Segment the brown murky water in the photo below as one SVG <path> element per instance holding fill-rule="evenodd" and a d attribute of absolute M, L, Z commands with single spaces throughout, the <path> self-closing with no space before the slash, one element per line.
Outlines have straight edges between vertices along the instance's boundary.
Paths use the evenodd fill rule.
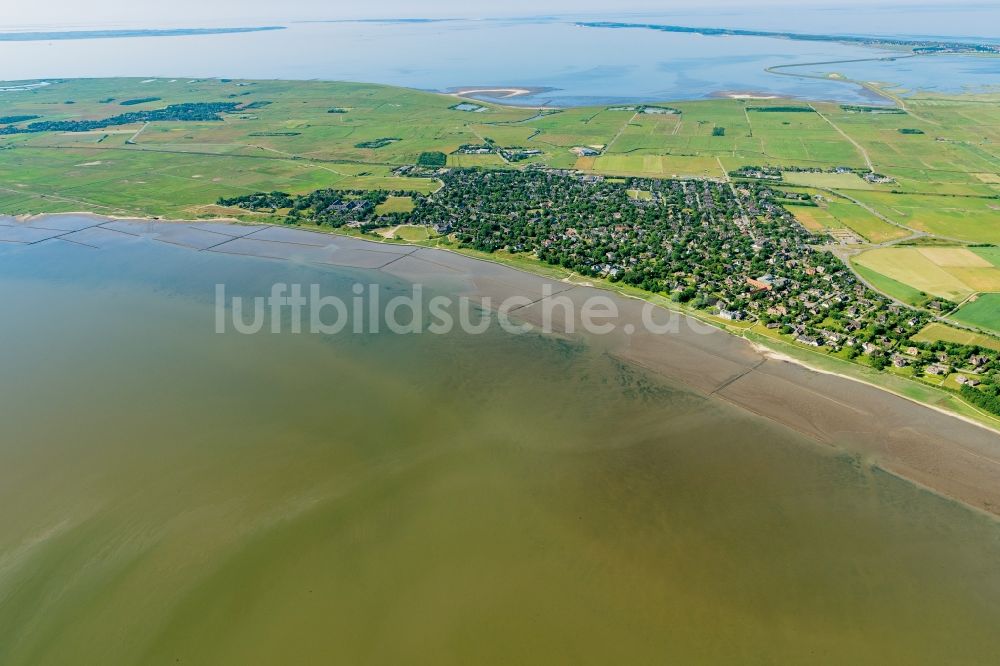
<path fill-rule="evenodd" d="M 253 258 L 212 255 L 141 240 L 99 251 L 54 240 L 31 246 L 0 245 L 0 664 L 661 664 L 665 663 L 990 664 L 1000 649 L 1000 525 L 766 421 L 665 383 L 613 360 L 595 348 L 494 330 L 484 335 L 218 335 L 213 332 L 214 284 L 261 295 L 273 281 L 312 283 L 348 296 L 354 280 L 380 280 L 387 293 L 400 288 L 383 274 L 323 269 Z"/>

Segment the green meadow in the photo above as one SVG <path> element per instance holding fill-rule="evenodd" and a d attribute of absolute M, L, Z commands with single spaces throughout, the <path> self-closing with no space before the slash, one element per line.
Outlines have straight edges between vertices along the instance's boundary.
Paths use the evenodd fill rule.
<path fill-rule="evenodd" d="M 975 300 L 969 302 L 952 315 L 952 318 L 960 322 L 1000 334 L 1000 293 L 988 293 L 978 295 Z"/>
<path fill-rule="evenodd" d="M 1000 243 L 1000 192 L 991 196 L 935 195 L 919 193 L 851 192 L 852 196 L 893 221 L 915 230 L 961 242 L 980 243 Z"/>
<path fill-rule="evenodd" d="M 330 165 L 356 164 L 389 167 L 415 163 L 421 152 L 439 151 L 451 156 L 462 144 L 478 144 L 489 138 L 500 144 L 540 149 L 544 155 L 531 161 L 562 168 L 576 167 L 579 158 L 570 150 L 577 146 L 601 146 L 604 153 L 592 163 L 593 170 L 641 176 L 683 174 L 722 177 L 724 171 L 747 165 L 866 168 L 865 153 L 878 171 L 892 175 L 897 186 L 870 184 L 852 174 L 787 174 L 790 182 L 893 196 L 891 190 L 985 196 L 1000 194 L 1000 159 L 995 148 L 1000 139 L 1000 116 L 996 96 L 967 97 L 955 102 L 926 98 L 908 100 L 909 114 L 855 114 L 835 104 L 813 103 L 818 113 L 753 111 L 762 107 L 789 108 L 782 100 L 752 101 L 721 99 L 675 103 L 678 114 L 644 114 L 604 107 L 540 111 L 482 103 L 486 111 L 473 114 L 454 109 L 456 97 L 370 84 L 326 82 L 236 81 L 217 80 L 144 82 L 134 79 L 68 80 L 35 90 L 0 93 L 0 116 L 36 115 L 45 120 L 99 119 L 128 111 L 152 110 L 175 103 L 221 101 L 244 103 L 245 111 L 225 115 L 223 122 L 163 122 L 78 133 L 49 132 L 2 136 L 3 163 L 11 163 L 17 151 L 30 149 L 70 153 L 76 164 L 127 153 L 155 153 L 151 165 L 175 155 L 203 157 L 207 180 L 225 177 L 229 164 L 208 161 L 212 158 L 243 158 L 276 180 L 309 181 L 296 171 L 322 171 L 333 176 L 363 176 L 376 188 L 383 173 Z M 503 166 L 497 156 L 452 156 L 460 165 Z M 876 204 L 911 209 L 913 196 Z M 900 135 L 901 126 L 925 129 L 925 135 Z M 296 170 L 265 164 L 271 162 L 303 162 Z M 231 193 L 252 183 L 223 180 Z M 962 211 L 961 201 L 943 208 Z M 147 170 L 146 165 L 130 163 L 126 167 Z M 120 101 L 138 101 L 123 109 Z"/>
<path fill-rule="evenodd" d="M 412 197 L 406 196 L 389 196 L 386 201 L 376 207 L 376 212 L 379 214 L 404 213 L 411 212 L 414 208 L 414 203 Z"/>

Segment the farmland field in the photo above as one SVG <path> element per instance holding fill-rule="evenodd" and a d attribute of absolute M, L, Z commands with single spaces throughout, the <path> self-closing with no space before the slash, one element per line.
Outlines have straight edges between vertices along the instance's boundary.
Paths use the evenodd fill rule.
<path fill-rule="evenodd" d="M 986 348 L 1000 350 L 1000 338 L 992 337 L 961 329 L 956 328 L 935 322 L 930 324 L 912 338 L 917 342 L 934 342 L 938 341 L 949 342 L 966 345 L 976 345 Z"/>
<path fill-rule="evenodd" d="M 970 249 L 978 255 L 995 266 L 1000 267 L 1000 247 L 976 247 Z"/>
<path fill-rule="evenodd" d="M 824 204 L 828 212 L 844 226 L 854 231 L 872 243 L 881 243 L 906 237 L 909 233 L 904 229 L 894 226 L 882 220 L 862 207 L 843 199 L 829 199 Z"/>
<path fill-rule="evenodd" d="M 453 154 L 448 156 L 447 161 L 447 165 L 451 167 L 502 167 L 507 163 L 498 155 L 492 154 Z"/>
<path fill-rule="evenodd" d="M 789 208 L 799 222 L 803 226 L 810 231 L 817 232 L 821 232 L 827 229 L 832 229 L 843 228 L 843 225 L 831 214 L 826 209 L 815 206 L 790 206 Z"/>
<path fill-rule="evenodd" d="M 825 173 L 803 172 L 783 172 L 783 180 L 790 184 L 810 187 L 871 190 L 875 187 L 854 173 Z"/>
<path fill-rule="evenodd" d="M 896 194 L 880 192 L 853 192 L 852 196 L 875 209 L 893 221 L 914 229 L 962 241 L 1000 243 L 1000 200 L 981 197 Z"/>
<path fill-rule="evenodd" d="M 918 306 L 927 300 L 927 294 L 909 285 L 879 273 L 855 261 L 852 266 L 857 274 L 879 291 L 895 299 L 914 306 Z"/>
<path fill-rule="evenodd" d="M 1000 270 L 977 254 L 966 248 L 918 248 L 895 247 L 874 249 L 854 258 L 854 263 L 921 291 L 953 301 L 961 301 L 973 294 L 982 291 L 1000 291 Z"/>
<path fill-rule="evenodd" d="M 869 211 L 853 202 L 826 191 L 809 188 L 794 188 L 795 192 L 811 194 L 815 199 L 817 206 L 803 206 L 789 205 L 790 209 L 803 226 L 813 231 L 821 231 L 825 229 L 848 229 L 872 243 L 882 243 L 903 238 L 910 234 L 906 230 L 887 223 Z"/>
<path fill-rule="evenodd" d="M 996 332 L 1000 335 L 1000 293 L 989 293 L 979 295 L 976 299 L 964 305 L 957 313 L 953 314 L 952 318 L 959 322 L 975 326 L 979 328 Z"/>
<path fill-rule="evenodd" d="M 720 178 L 724 175 L 716 159 L 708 157 L 701 157 L 662 155 L 630 155 L 608 154 L 597 158 L 592 169 L 596 172 L 617 175 L 649 176 L 663 178 L 684 177 Z"/>

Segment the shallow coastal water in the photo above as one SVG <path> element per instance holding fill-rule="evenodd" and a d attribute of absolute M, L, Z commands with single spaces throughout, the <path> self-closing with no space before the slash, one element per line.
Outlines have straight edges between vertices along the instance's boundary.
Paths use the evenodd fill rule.
<path fill-rule="evenodd" d="M 955 94 L 1000 91 L 1000 57 L 980 56 L 936 55 L 932 56 L 889 61 L 880 61 L 804 67 L 785 70 L 792 73 L 825 75 L 833 71 L 854 80 L 897 83 L 902 88 L 909 88 L 909 92 L 919 91 L 943 94 Z"/>
<path fill-rule="evenodd" d="M 312 22 L 278 21 L 286 30 L 237 34 L 58 41 L 0 42 L 0 58 L 5 64 L 3 77 L 10 80 L 58 77 L 203 77 L 350 80 L 442 91 L 465 87 L 504 87 L 543 88 L 545 92 L 504 100 L 508 103 L 561 106 L 704 98 L 720 92 L 757 92 L 816 100 L 871 101 L 871 95 L 858 86 L 832 81 L 800 79 L 765 72 L 771 66 L 886 56 L 887 51 L 851 45 L 756 37 L 719 37 L 629 29 L 578 28 L 574 16 L 515 19 L 430 21 Z M 998 15 L 995 9 L 981 8 L 942 15 L 928 8 L 903 15 L 853 8 L 850 14 L 829 10 L 785 12 L 741 9 L 737 13 L 707 14 L 688 11 L 649 16 L 614 15 L 585 17 L 629 22 L 800 31 L 808 33 L 975 36 Z M 981 68 L 969 67 L 967 58 L 941 59 L 932 67 L 899 62 L 877 66 L 875 79 L 897 83 L 909 89 L 931 89 L 956 92 L 990 83 Z"/>
<path fill-rule="evenodd" d="M 274 282 L 313 284 L 349 300 L 354 282 L 378 283 L 385 296 L 406 292 L 407 283 L 384 272 L 209 253 L 110 232 L 88 247 L 54 238 L 31 245 L 0 243 L 0 359 L 0 503 L 0 664 L 498 663 L 989 663 L 1000 648 L 1000 528 L 995 522 L 870 467 L 863 459 L 817 444 L 790 430 L 613 359 L 597 344 L 504 333 L 495 327 L 482 336 L 215 334 L 215 285 L 224 282 L 234 295 L 263 295 Z"/>

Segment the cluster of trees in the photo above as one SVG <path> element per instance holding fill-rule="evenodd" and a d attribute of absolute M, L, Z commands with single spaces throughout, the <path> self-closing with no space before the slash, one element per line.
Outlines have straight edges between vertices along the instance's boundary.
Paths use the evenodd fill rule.
<path fill-rule="evenodd" d="M 55 132 L 87 132 L 108 127 L 158 121 L 173 121 L 204 122 L 221 120 L 221 114 L 233 112 L 240 104 L 232 102 L 215 102 L 213 103 L 186 103 L 171 105 L 162 109 L 131 112 L 100 120 L 69 120 L 32 122 L 23 128 L 9 125 L 0 129 L 0 134 L 4 135 L 24 133 Z"/>
<path fill-rule="evenodd" d="M 640 113 L 647 114 L 678 115 L 682 115 L 682 110 L 673 107 L 648 105 L 641 105 L 636 109 Z"/>
<path fill-rule="evenodd" d="M 895 107 L 879 107 L 852 105 L 841 105 L 841 109 L 848 112 L 857 113 L 887 114 L 902 115 L 906 115 L 907 114 L 906 110 Z"/>
<path fill-rule="evenodd" d="M 41 116 L 35 115 L 12 115 L 10 116 L 4 116 L 0 117 L 0 124 L 14 124 L 36 119 Z"/>
<path fill-rule="evenodd" d="M 392 192 L 372 190 L 344 190 L 322 189 L 303 195 L 292 195 L 280 191 L 255 193 L 228 198 L 220 198 L 217 202 L 221 206 L 236 207 L 255 212 L 273 213 L 283 210 L 287 211 L 286 223 L 309 223 L 337 228 L 350 224 L 365 230 L 403 221 L 407 214 L 403 213 L 378 214 L 376 208 L 391 196 L 409 196 L 418 200 L 422 195 L 409 192 Z"/>
<path fill-rule="evenodd" d="M 122 106 L 130 106 L 159 101 L 163 98 L 157 97 L 145 97 L 143 98 L 138 98 L 125 100 L 119 103 Z"/>
<path fill-rule="evenodd" d="M 293 221 L 304 218 L 318 225 L 325 225 L 333 227 L 340 227 L 351 222 L 363 224 L 370 221 L 375 215 L 375 208 L 389 197 L 389 193 L 383 191 L 361 190 L 340 191 L 329 189 L 325 189 L 296 197 L 289 214 Z"/>
<path fill-rule="evenodd" d="M 1000 386 L 986 384 L 980 390 L 967 384 L 961 387 L 961 396 L 978 407 L 993 414 L 1000 415 Z"/>
<path fill-rule="evenodd" d="M 371 149 L 376 149 L 381 148 L 396 142 L 401 141 L 401 139 L 396 137 L 383 137 L 377 139 L 360 142 L 354 145 L 356 148 Z"/>
<path fill-rule="evenodd" d="M 422 152 L 419 157 L 417 162 L 419 166 L 438 167 L 444 167 L 447 163 L 447 155 L 442 152 L 435 152 Z"/>
<path fill-rule="evenodd" d="M 783 180 L 783 168 L 768 166 L 744 166 L 739 169 L 729 172 L 730 177 L 735 178 L 742 178 L 765 179 L 779 181 Z"/>
<path fill-rule="evenodd" d="M 278 191 L 267 193 L 257 193 L 229 198 L 221 198 L 217 201 L 218 205 L 229 207 L 238 207 L 247 210 L 258 212 L 264 211 L 273 212 L 279 209 L 290 208 L 294 205 L 295 201 L 291 195 Z"/>

